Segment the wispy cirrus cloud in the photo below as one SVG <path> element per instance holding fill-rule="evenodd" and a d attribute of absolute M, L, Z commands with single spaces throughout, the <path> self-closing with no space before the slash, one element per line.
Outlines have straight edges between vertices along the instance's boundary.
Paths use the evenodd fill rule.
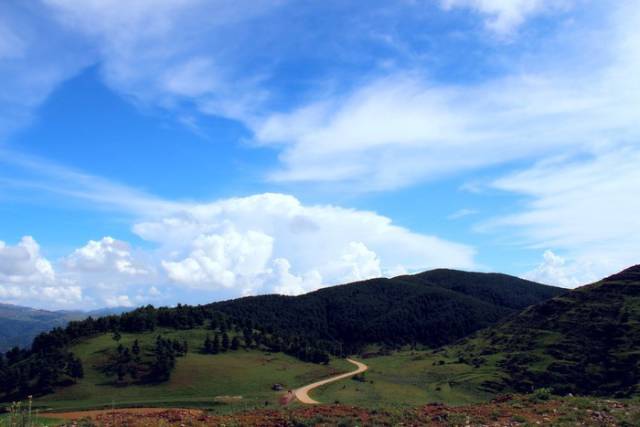
<path fill-rule="evenodd" d="M 634 196 L 640 189 L 640 170 L 637 166 L 640 161 L 640 145 L 632 144 L 626 147 L 578 159 L 561 158 L 542 162 L 528 169 L 502 177 L 493 183 L 494 188 L 520 195 L 525 199 L 524 207 L 519 211 L 510 215 L 499 217 L 484 225 L 485 231 L 509 232 L 524 245 L 541 250 L 551 249 L 562 253 L 565 259 L 561 266 L 553 265 L 553 271 L 558 271 L 570 278 L 561 278 L 562 282 L 574 281 L 582 284 L 637 263 L 640 246 L 637 237 L 640 233 L 640 200 Z M 546 257 L 553 261 L 554 257 Z"/>
<path fill-rule="evenodd" d="M 485 22 L 486 27 L 498 34 L 503 36 L 508 34 L 515 30 L 529 18 L 550 10 L 564 9 L 572 5 L 575 2 L 571 0 L 441 0 L 441 4 L 445 9 L 460 8 L 468 8 L 488 16 Z"/>
<path fill-rule="evenodd" d="M 4 171 L 0 170 L 0 186 L 6 190 L 15 193 L 23 189 L 27 189 L 36 193 L 51 194 L 64 197 L 76 203 L 90 204 L 93 209 L 98 208 L 128 213 L 132 215 L 142 215 L 152 212 L 159 214 L 173 211 L 179 206 L 187 205 L 187 202 L 182 203 L 167 201 L 138 189 L 64 166 L 41 158 L 20 153 L 14 150 L 0 149 L 0 163 L 6 166 Z"/>
<path fill-rule="evenodd" d="M 447 219 L 454 220 L 455 220 L 467 217 L 478 214 L 480 212 L 479 211 L 475 209 L 464 208 L 454 212 L 447 216 Z"/>

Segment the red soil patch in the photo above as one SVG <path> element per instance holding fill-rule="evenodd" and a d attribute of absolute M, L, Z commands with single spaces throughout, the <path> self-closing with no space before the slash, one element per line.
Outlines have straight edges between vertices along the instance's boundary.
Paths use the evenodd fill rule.
<path fill-rule="evenodd" d="M 238 426 L 284 427 L 301 425 L 334 426 L 346 421 L 352 425 L 409 426 L 429 426 L 440 427 L 456 425 L 462 426 L 511 427 L 526 425 L 556 425 L 612 427 L 622 425 L 640 425 L 640 405 L 606 400 L 593 402 L 585 407 L 584 401 L 578 408 L 578 401 L 562 399 L 536 402 L 521 398 L 507 399 L 484 404 L 453 407 L 440 404 L 431 404 L 401 412 L 390 413 L 383 410 L 371 410 L 343 405 L 317 405 L 286 409 L 282 408 L 262 409 L 225 415 L 208 414 L 201 410 L 179 409 L 145 408 L 62 413 L 50 413 L 51 417 L 71 420 L 91 417 L 97 425 L 107 427 L 123 426 L 136 427 L 161 425 L 168 427 L 190 426 L 197 427 L 226 425 Z M 621 416 L 631 420 L 620 424 Z"/>
<path fill-rule="evenodd" d="M 195 409 L 187 409 L 147 408 L 123 408 L 121 409 L 92 410 L 84 411 L 58 412 L 43 413 L 39 414 L 44 417 L 67 420 L 77 420 L 85 418 L 96 419 L 106 419 L 110 417 L 120 418 L 125 417 L 156 417 L 163 414 L 168 413 L 185 417 L 198 417 L 204 415 L 203 411 Z"/>

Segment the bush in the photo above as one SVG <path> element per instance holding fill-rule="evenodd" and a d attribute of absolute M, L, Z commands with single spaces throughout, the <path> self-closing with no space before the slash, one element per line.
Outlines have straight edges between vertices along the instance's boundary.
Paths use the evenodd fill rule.
<path fill-rule="evenodd" d="M 537 401 L 546 401 L 550 399 L 552 395 L 551 390 L 548 388 L 540 388 L 535 390 L 532 394 L 532 398 Z"/>

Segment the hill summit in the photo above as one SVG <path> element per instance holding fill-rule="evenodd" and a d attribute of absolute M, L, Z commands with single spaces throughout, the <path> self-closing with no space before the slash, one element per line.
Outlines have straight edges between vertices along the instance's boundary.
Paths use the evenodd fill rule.
<path fill-rule="evenodd" d="M 531 305 L 565 293 L 565 289 L 544 285 L 503 274 L 468 272 L 444 269 L 437 269 L 413 275 L 405 275 L 392 278 L 378 278 L 325 288 L 297 297 L 270 295 L 242 298 L 208 305 L 210 309 L 223 312 L 235 318 L 250 319 L 283 335 L 302 335 L 310 340 L 338 342 L 346 354 L 357 352 L 366 343 L 379 343 L 394 346 L 419 343 L 433 347 L 450 343 L 480 329 L 491 325 Z"/>
<path fill-rule="evenodd" d="M 606 278 L 601 281 L 605 283 L 610 282 L 632 282 L 640 284 L 640 264 L 638 264 Z"/>

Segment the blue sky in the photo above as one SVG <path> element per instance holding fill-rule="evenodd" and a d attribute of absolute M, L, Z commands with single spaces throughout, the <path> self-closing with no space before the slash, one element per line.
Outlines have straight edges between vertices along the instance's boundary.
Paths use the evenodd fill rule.
<path fill-rule="evenodd" d="M 298 294 L 337 283 L 441 267 L 504 272 L 568 288 L 587 283 L 638 262 L 640 227 L 640 144 L 640 40 L 635 30 L 640 22 L 640 8 L 636 1 L 603 2 L 584 0 L 460 0 L 352 1 L 135 1 L 129 2 L 48 0 L 0 4 L 0 301 L 49 308 L 89 308 L 120 305 L 198 303 L 237 296 L 272 292 Z"/>

